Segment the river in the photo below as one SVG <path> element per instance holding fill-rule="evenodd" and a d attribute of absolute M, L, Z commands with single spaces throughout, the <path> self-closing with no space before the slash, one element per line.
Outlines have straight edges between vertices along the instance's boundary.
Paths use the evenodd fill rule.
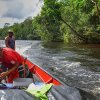
<path fill-rule="evenodd" d="M 44 44 L 40 41 L 33 41 L 17 40 L 16 43 L 16 50 L 22 55 L 23 55 L 29 59 L 34 63 L 38 65 L 47 71 L 55 76 L 63 82 L 71 86 L 79 88 L 84 90 L 100 98 L 100 45 L 94 44 L 66 44 L 58 42 L 50 43 L 49 43 L 46 45 Z M 0 45 L 4 46 L 4 41 L 0 41 Z"/>

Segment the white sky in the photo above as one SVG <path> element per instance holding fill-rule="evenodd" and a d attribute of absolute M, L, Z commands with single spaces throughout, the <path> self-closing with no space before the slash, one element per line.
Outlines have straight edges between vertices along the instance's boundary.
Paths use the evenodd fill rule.
<path fill-rule="evenodd" d="M 21 22 L 26 18 L 32 16 L 32 17 L 35 16 L 40 12 L 42 4 L 43 3 L 39 2 L 41 0 L 0 0 L 0 28 L 4 26 L 5 23 L 10 23 L 12 25 L 14 23 Z"/>

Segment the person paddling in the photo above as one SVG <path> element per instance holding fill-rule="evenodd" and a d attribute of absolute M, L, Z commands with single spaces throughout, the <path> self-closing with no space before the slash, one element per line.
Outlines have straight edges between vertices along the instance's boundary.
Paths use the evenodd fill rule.
<path fill-rule="evenodd" d="M 23 57 L 14 50 L 10 48 L 6 47 L 4 48 L 0 47 L 0 61 L 2 64 L 4 68 L 5 66 L 8 70 L 5 72 L 0 73 L 0 80 L 4 79 L 7 75 L 7 81 L 8 83 L 12 83 L 14 81 L 12 80 L 19 77 L 18 68 L 24 61 L 24 57 Z"/>
<path fill-rule="evenodd" d="M 5 43 L 6 47 L 8 47 L 15 50 L 15 39 L 14 34 L 12 30 L 8 30 L 8 35 L 5 39 Z"/>

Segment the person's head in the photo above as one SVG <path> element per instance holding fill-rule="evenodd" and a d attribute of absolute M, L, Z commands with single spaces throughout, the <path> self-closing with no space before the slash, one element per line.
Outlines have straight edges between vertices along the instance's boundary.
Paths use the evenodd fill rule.
<path fill-rule="evenodd" d="M 8 34 L 10 38 L 11 37 L 13 36 L 13 31 L 12 30 L 8 30 Z"/>

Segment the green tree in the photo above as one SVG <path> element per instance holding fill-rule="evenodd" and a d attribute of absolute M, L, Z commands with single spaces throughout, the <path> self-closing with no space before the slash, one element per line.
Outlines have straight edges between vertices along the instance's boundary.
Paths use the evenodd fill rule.
<path fill-rule="evenodd" d="M 42 32 L 39 32 L 40 36 L 41 36 L 42 40 L 49 41 L 62 41 L 63 40 L 62 37 L 62 33 L 60 31 L 60 27 L 61 23 L 58 18 L 59 14 L 60 9 L 59 11 L 61 5 L 59 4 L 61 3 L 57 2 L 57 0 L 44 0 L 44 6 L 42 8 L 41 14 L 36 18 L 35 23 L 37 20 L 38 25 L 37 23 L 38 27 L 36 28 L 40 29 L 38 30 Z M 34 18 L 33 21 L 34 23 Z"/>

